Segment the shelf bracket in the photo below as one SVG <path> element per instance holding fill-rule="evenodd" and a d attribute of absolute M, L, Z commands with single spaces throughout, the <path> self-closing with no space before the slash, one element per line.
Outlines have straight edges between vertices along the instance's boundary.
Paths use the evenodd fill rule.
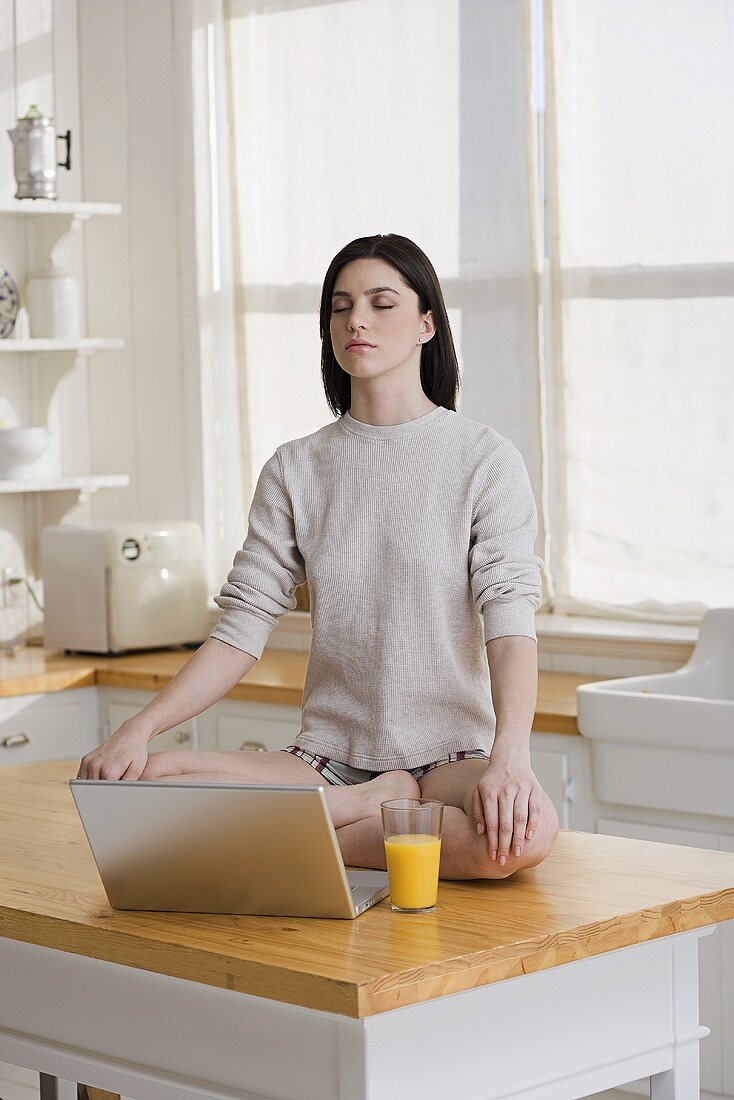
<path fill-rule="evenodd" d="M 88 219 L 88 215 L 77 213 L 50 214 L 36 215 L 33 219 L 32 233 L 28 242 L 31 255 L 33 259 L 34 269 L 39 269 L 43 267 L 48 259 L 56 253 L 64 241 L 75 232 L 79 230 L 83 222 Z"/>

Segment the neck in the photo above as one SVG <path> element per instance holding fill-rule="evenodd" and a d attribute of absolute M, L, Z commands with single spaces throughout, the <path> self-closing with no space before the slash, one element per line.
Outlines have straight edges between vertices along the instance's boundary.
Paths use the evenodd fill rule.
<path fill-rule="evenodd" d="M 438 407 L 422 393 L 411 400 L 371 401 L 352 393 L 349 413 L 354 419 L 363 423 L 384 426 L 394 425 L 417 419 Z"/>

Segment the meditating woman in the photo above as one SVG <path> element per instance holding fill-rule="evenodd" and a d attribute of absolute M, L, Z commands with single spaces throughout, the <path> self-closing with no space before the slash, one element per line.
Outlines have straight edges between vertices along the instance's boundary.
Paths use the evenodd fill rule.
<path fill-rule="evenodd" d="M 535 555 L 536 507 L 523 458 L 511 439 L 457 411 L 458 365 L 442 291 L 431 261 L 415 243 L 390 233 L 354 239 L 333 258 L 324 280 L 320 307 L 321 373 L 328 406 L 338 418 L 312 434 L 280 444 L 261 470 L 250 509 L 248 531 L 216 602 L 223 612 L 211 635 L 159 695 L 81 761 L 78 776 L 85 778 L 307 784 L 325 781 L 327 802 L 346 865 L 386 869 L 379 802 L 400 796 L 439 799 L 445 808 L 440 870 L 443 879 L 501 878 L 542 861 L 554 847 L 559 818 L 532 770 L 529 745 L 537 691 L 537 642 L 533 617 L 541 601 L 540 558 Z M 292 745 L 275 752 L 174 750 L 147 754 L 152 737 L 203 711 L 229 692 L 255 665 L 278 618 L 297 605 L 293 590 L 308 578 L 313 637 L 303 695 L 300 730 Z"/>

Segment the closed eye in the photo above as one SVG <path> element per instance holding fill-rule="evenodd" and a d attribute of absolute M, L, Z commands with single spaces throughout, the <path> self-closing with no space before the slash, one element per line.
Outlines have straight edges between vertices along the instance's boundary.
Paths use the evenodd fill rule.
<path fill-rule="evenodd" d="M 332 311 L 334 313 L 342 312 L 349 307 L 344 307 L 340 309 L 333 308 Z M 389 306 L 377 306 L 374 308 L 381 309 L 391 309 L 395 306 L 391 305 Z"/>

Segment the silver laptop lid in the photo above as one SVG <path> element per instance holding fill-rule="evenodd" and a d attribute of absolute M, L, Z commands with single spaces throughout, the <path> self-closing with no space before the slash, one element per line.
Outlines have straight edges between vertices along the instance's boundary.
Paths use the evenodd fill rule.
<path fill-rule="evenodd" d="M 165 781 L 118 781 L 73 779 L 68 781 L 110 904 L 117 909 L 351 918 L 388 893 L 385 871 L 359 871 L 357 907 L 350 886 L 322 786 L 224 784 Z"/>

